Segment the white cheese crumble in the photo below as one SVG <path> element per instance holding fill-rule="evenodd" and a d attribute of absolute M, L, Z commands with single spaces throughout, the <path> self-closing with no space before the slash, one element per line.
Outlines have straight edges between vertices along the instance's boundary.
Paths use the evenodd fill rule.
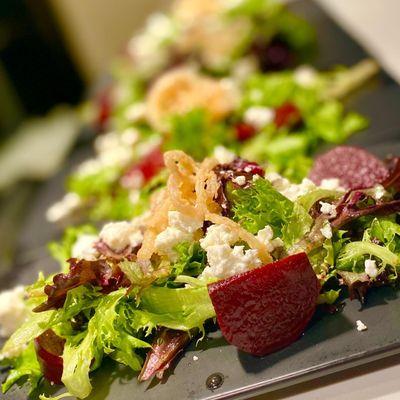
<path fill-rule="evenodd" d="M 246 177 L 242 175 L 238 176 L 232 179 L 233 182 L 240 186 L 241 186 L 245 185 L 246 181 Z"/>
<path fill-rule="evenodd" d="M 340 180 L 337 178 L 328 178 L 326 179 L 322 179 L 321 183 L 320 184 L 320 188 L 330 190 L 334 190 L 345 191 L 345 189 L 344 188 L 340 186 Z"/>
<path fill-rule="evenodd" d="M 138 142 L 140 135 L 139 131 L 137 129 L 133 128 L 128 128 L 124 130 L 121 135 L 121 142 L 126 145 L 128 146 L 132 146 L 136 143 Z"/>
<path fill-rule="evenodd" d="M 243 82 L 251 75 L 257 70 L 257 62 L 255 58 L 250 56 L 237 60 L 234 65 L 232 74 L 233 78 L 234 79 L 239 83 Z"/>
<path fill-rule="evenodd" d="M 245 111 L 244 116 L 244 121 L 249 124 L 257 128 L 257 129 L 261 129 L 272 122 L 273 122 L 275 114 L 274 110 L 271 108 L 260 106 L 252 106 Z"/>
<path fill-rule="evenodd" d="M 368 329 L 367 325 L 364 324 L 361 320 L 357 320 L 356 322 L 356 326 L 357 330 L 361 332 L 362 331 L 364 331 Z"/>
<path fill-rule="evenodd" d="M 226 244 L 231 245 L 235 244 L 239 239 L 238 235 L 231 230 L 230 228 L 223 224 L 217 225 L 215 224 L 208 227 L 205 237 L 202 239 L 200 239 L 200 245 L 205 251 L 210 247 L 217 245 L 222 245 Z"/>
<path fill-rule="evenodd" d="M 174 247 L 180 243 L 193 241 L 193 234 L 202 227 L 203 223 L 202 221 L 191 218 L 177 211 L 168 211 L 168 219 L 169 225 L 165 230 L 158 234 L 155 240 L 155 246 L 159 254 L 167 256 L 171 261 L 175 261 L 177 256 Z"/>
<path fill-rule="evenodd" d="M 232 152 L 223 146 L 216 146 L 214 149 L 214 158 L 221 164 L 227 164 L 233 161 L 236 157 L 236 155 Z"/>
<path fill-rule="evenodd" d="M 320 230 L 320 231 L 325 238 L 330 239 L 332 238 L 332 230 L 331 226 L 328 221 L 325 221 L 325 223 L 321 229 Z"/>
<path fill-rule="evenodd" d="M 84 259 L 90 261 L 96 260 L 100 254 L 94 246 L 98 240 L 98 236 L 93 234 L 81 234 L 77 239 L 77 240 L 72 247 L 71 251 L 71 255 L 73 258 Z"/>
<path fill-rule="evenodd" d="M 379 273 L 378 269 L 376 265 L 376 261 L 375 260 L 367 259 L 364 264 L 365 266 L 365 273 L 372 278 L 376 278 L 377 277 Z"/>
<path fill-rule="evenodd" d="M 256 236 L 259 241 L 266 245 L 267 249 L 269 252 L 273 252 L 276 248 L 281 247 L 284 245 L 282 239 L 277 237 L 278 238 L 273 239 L 274 234 L 272 229 L 268 224 L 266 227 L 259 231 L 258 230 L 257 236 Z"/>
<path fill-rule="evenodd" d="M 293 76 L 296 83 L 300 86 L 307 88 L 314 86 L 316 82 L 317 76 L 316 70 L 310 66 L 306 65 L 302 65 L 295 69 L 294 74 Z"/>
<path fill-rule="evenodd" d="M 385 189 L 382 185 L 378 184 L 373 188 L 373 192 L 372 195 L 375 200 L 380 200 L 384 197 L 386 193 Z"/>
<path fill-rule="evenodd" d="M 252 249 L 244 250 L 244 246 L 234 246 L 232 249 L 228 244 L 216 245 L 207 248 L 207 257 L 208 265 L 200 276 L 205 277 L 214 277 L 222 279 L 259 267 L 262 263 L 258 256 L 257 250 Z"/>
<path fill-rule="evenodd" d="M 199 357 L 194 355 L 193 357 L 193 361 L 198 361 L 199 359 Z"/>
<path fill-rule="evenodd" d="M 25 319 L 27 314 L 27 310 L 25 304 L 23 300 L 24 299 L 25 291 L 23 286 L 17 286 L 15 288 L 1 292 L 0 295 L 0 337 L 8 337 L 23 323 Z"/>
<path fill-rule="evenodd" d="M 139 103 L 135 103 L 128 106 L 124 114 L 126 119 L 131 122 L 136 122 L 144 120 L 146 116 L 146 106 L 144 102 L 137 102 Z"/>
<path fill-rule="evenodd" d="M 115 222 L 104 225 L 99 235 L 100 239 L 112 249 L 117 252 L 124 250 L 128 246 L 136 247 L 140 243 L 143 238 L 141 231 L 137 228 L 131 223 L 124 221 L 119 222 Z"/>
<path fill-rule="evenodd" d="M 67 217 L 81 206 L 81 199 L 79 195 L 73 192 L 65 193 L 65 196 L 59 201 L 54 204 L 47 210 L 46 215 L 46 219 L 50 222 L 57 222 Z"/>
<path fill-rule="evenodd" d="M 321 207 L 320 208 L 321 213 L 327 215 L 332 218 L 336 217 L 337 213 L 336 208 L 336 206 L 332 204 L 325 202 L 321 201 L 319 202 Z"/>

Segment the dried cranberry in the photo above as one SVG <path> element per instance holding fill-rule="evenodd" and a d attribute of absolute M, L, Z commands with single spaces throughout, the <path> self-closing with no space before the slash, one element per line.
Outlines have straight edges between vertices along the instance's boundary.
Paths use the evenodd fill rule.
<path fill-rule="evenodd" d="M 282 105 L 275 110 L 275 116 L 274 121 L 275 125 L 279 128 L 284 127 L 294 127 L 301 123 L 302 118 L 300 111 L 297 106 L 292 103 L 287 102 Z"/>
<path fill-rule="evenodd" d="M 255 127 L 249 124 L 241 122 L 242 123 L 239 123 L 235 126 L 236 136 L 239 141 L 245 141 L 251 138 L 255 135 L 256 131 Z"/>
<path fill-rule="evenodd" d="M 105 130 L 107 127 L 108 122 L 110 118 L 112 110 L 112 102 L 111 97 L 112 87 L 108 87 L 100 93 L 97 98 L 97 115 L 95 125 L 97 130 L 101 132 Z"/>
<path fill-rule="evenodd" d="M 131 166 L 122 178 L 122 185 L 125 187 L 137 187 L 137 180 L 133 179 L 135 176 L 139 176 L 141 185 L 149 181 L 164 167 L 164 163 L 163 154 L 160 148 L 158 146 L 145 156 L 142 160 L 135 164 Z"/>

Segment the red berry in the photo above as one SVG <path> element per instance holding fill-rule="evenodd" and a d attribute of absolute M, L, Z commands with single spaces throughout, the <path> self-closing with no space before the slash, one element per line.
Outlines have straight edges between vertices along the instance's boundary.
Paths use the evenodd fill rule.
<path fill-rule="evenodd" d="M 300 123 L 302 119 L 300 111 L 297 106 L 292 103 L 286 103 L 278 107 L 275 111 L 275 116 L 274 121 L 275 125 L 279 128 L 284 127 L 293 127 Z"/>
<path fill-rule="evenodd" d="M 314 313 L 320 289 L 318 280 L 305 253 L 300 253 L 266 265 L 263 267 L 252 270 L 215 283 L 208 286 L 209 294 L 215 309 L 218 323 L 223 334 L 227 341 L 245 352 L 260 356 L 276 351 L 294 342 L 303 332 Z"/>
<path fill-rule="evenodd" d="M 245 141 L 249 139 L 255 135 L 256 131 L 255 127 L 249 124 L 241 122 L 242 123 L 239 123 L 235 126 L 236 136 L 239 141 Z"/>

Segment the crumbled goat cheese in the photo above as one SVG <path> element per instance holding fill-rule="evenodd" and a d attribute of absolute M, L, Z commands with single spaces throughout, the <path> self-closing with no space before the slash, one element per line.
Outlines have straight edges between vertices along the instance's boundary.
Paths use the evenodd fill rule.
<path fill-rule="evenodd" d="M 130 245 L 130 236 L 133 232 L 133 228 L 131 224 L 125 221 L 115 222 L 104 225 L 99 235 L 100 239 L 112 249 L 117 252 L 123 250 Z"/>
<path fill-rule="evenodd" d="M 295 69 L 294 74 L 294 79 L 297 84 L 303 87 L 308 88 L 314 86 L 316 82 L 317 74 L 315 70 L 315 69 L 310 66 L 306 65 L 302 65 Z"/>
<path fill-rule="evenodd" d="M 268 251 L 270 252 L 274 251 L 277 247 L 282 247 L 284 244 L 281 238 L 277 238 L 273 239 L 274 234 L 272 229 L 268 224 L 267 226 L 259 231 L 258 230 L 257 236 L 256 236 L 259 241 L 266 245 Z"/>
<path fill-rule="evenodd" d="M 275 172 L 271 172 L 266 175 L 266 179 L 271 182 L 272 186 L 283 195 L 292 201 L 294 201 L 299 197 L 308 193 L 316 188 L 315 184 L 310 180 L 308 178 L 304 178 L 300 184 L 293 184 L 288 180 L 279 174 Z"/>
<path fill-rule="evenodd" d="M 166 256 L 174 262 L 176 259 L 176 254 L 174 247 L 180 243 L 184 242 L 193 241 L 193 234 L 202 227 L 203 223 L 202 221 L 189 217 L 177 211 L 168 211 L 168 221 L 169 225 L 165 230 L 158 234 L 155 240 L 155 246 L 159 254 Z"/>
<path fill-rule="evenodd" d="M 340 186 L 340 180 L 337 178 L 328 178 L 326 179 L 322 179 L 321 183 L 320 184 L 320 188 L 330 190 L 334 190 L 345 191 L 345 189 L 344 188 Z"/>
<path fill-rule="evenodd" d="M 193 361 L 198 361 L 199 359 L 199 357 L 194 355 L 193 357 Z"/>
<path fill-rule="evenodd" d="M 367 325 L 364 324 L 361 320 L 357 320 L 356 323 L 357 330 L 361 332 L 362 331 L 364 331 L 368 329 Z"/>
<path fill-rule="evenodd" d="M 226 244 L 221 245 L 215 245 L 207 248 L 207 257 L 208 265 L 204 270 L 201 276 L 206 278 L 210 277 L 214 277 L 222 279 L 259 267 L 262 263 L 258 256 L 257 250 L 252 249 L 248 250 L 244 250 L 244 246 L 235 246 L 232 248 Z"/>
<path fill-rule="evenodd" d="M 320 208 L 321 213 L 327 215 L 332 218 L 336 217 L 337 213 L 336 208 L 336 206 L 332 204 L 325 202 L 321 201 L 319 202 L 321 207 Z"/>
<path fill-rule="evenodd" d="M 129 146 L 131 146 L 138 142 L 140 135 L 139 131 L 137 129 L 133 128 L 128 128 L 124 130 L 121 135 L 121 142 L 126 145 Z"/>
<path fill-rule="evenodd" d="M 367 259 L 364 264 L 365 266 L 365 273 L 372 278 L 376 278 L 377 277 L 379 273 L 378 269 L 376 265 L 376 261 L 375 260 Z"/>
<path fill-rule="evenodd" d="M 373 189 L 373 193 L 372 195 L 375 200 L 380 200 L 384 197 L 386 193 L 385 189 L 382 185 L 378 184 Z"/>
<path fill-rule="evenodd" d="M 82 177 L 84 176 L 93 175 L 97 173 L 103 169 L 103 166 L 100 160 L 96 158 L 92 158 L 87 160 L 86 160 L 79 165 L 76 170 L 76 174 Z"/>
<path fill-rule="evenodd" d="M 214 150 L 214 158 L 221 164 L 227 164 L 233 161 L 236 157 L 236 155 L 232 152 L 223 146 L 216 146 Z"/>
<path fill-rule="evenodd" d="M 49 222 L 57 222 L 67 217 L 81 206 L 81 199 L 79 195 L 75 193 L 71 192 L 66 194 L 62 199 L 54 204 L 48 209 L 46 213 L 46 217 Z"/>
<path fill-rule="evenodd" d="M 221 224 L 222 225 L 212 225 L 208 227 L 205 237 L 202 239 L 200 239 L 200 246 L 205 250 L 212 246 L 217 245 L 222 245 L 226 244 L 230 246 L 236 243 L 239 239 L 238 235 L 231 230 L 230 228 L 225 225 Z"/>
<path fill-rule="evenodd" d="M 330 239 L 332 238 L 332 229 L 330 223 L 326 221 L 322 228 L 321 227 L 320 231 L 325 238 Z"/>
<path fill-rule="evenodd" d="M 246 181 L 246 177 L 242 175 L 238 176 L 232 179 L 233 182 L 240 186 L 241 186 L 245 185 Z"/>
<path fill-rule="evenodd" d="M 146 106 L 144 102 L 138 102 L 140 103 L 135 103 L 131 105 L 126 109 L 125 113 L 125 117 L 128 121 L 133 122 L 137 122 L 145 119 L 146 113 Z"/>
<path fill-rule="evenodd" d="M 160 146 L 162 139 L 160 136 L 154 136 L 156 135 L 149 137 L 146 141 L 138 143 L 136 147 L 136 152 L 139 159 L 144 157 Z"/>
<path fill-rule="evenodd" d="M 83 259 L 87 260 L 92 261 L 98 258 L 99 254 L 97 250 L 95 249 L 94 245 L 98 240 L 98 236 L 91 234 L 83 234 L 78 237 L 71 250 L 71 256 L 74 258 Z"/>
<path fill-rule="evenodd" d="M 275 113 L 273 109 L 267 107 L 257 106 L 253 106 L 248 108 L 244 114 L 244 121 L 249 124 L 257 128 L 257 129 L 261 129 L 272 122 L 273 122 Z"/>
<path fill-rule="evenodd" d="M 25 290 L 23 286 L 17 286 L 15 288 L 1 292 L 0 295 L 0 337 L 9 337 L 24 321 L 26 317 L 27 311 L 24 301 Z"/>
<path fill-rule="evenodd" d="M 244 81 L 257 70 L 257 62 L 255 58 L 250 56 L 238 60 L 235 64 L 233 68 L 233 72 L 232 75 L 235 80 L 239 83 L 243 82 Z"/>
<path fill-rule="evenodd" d="M 126 145 L 126 143 L 122 139 L 123 136 L 113 131 L 97 137 L 95 143 L 95 147 L 97 154 L 97 159 L 102 167 L 117 166 L 125 166 L 131 162 L 133 154 L 131 147 Z"/>

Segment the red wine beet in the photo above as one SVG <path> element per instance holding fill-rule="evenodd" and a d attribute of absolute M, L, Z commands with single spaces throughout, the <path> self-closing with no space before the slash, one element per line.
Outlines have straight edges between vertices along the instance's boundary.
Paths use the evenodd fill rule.
<path fill-rule="evenodd" d="M 341 186 L 347 189 L 356 189 L 373 187 L 374 185 L 383 181 L 388 175 L 388 170 L 383 162 L 367 151 L 358 147 L 348 146 L 338 146 L 316 158 L 313 167 L 310 172 L 309 177 L 315 184 L 320 184 L 323 179 L 334 178 L 338 178 Z"/>
<path fill-rule="evenodd" d="M 280 349 L 294 342 L 303 332 L 314 313 L 317 299 L 320 289 L 320 285 L 305 253 L 300 253 L 266 265 L 262 267 L 215 283 L 208 286 L 209 294 L 215 309 L 218 323 L 223 334 L 227 341 L 244 351 L 258 356 L 262 356 Z"/>

